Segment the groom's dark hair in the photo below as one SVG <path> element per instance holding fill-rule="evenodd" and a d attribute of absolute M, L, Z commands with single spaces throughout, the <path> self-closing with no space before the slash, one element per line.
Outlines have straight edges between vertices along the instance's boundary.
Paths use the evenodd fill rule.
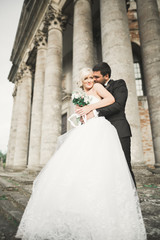
<path fill-rule="evenodd" d="M 102 62 L 97 64 L 93 67 L 93 71 L 100 71 L 103 76 L 104 76 L 108 74 L 110 79 L 111 74 L 111 69 L 109 65 L 105 62 Z"/>

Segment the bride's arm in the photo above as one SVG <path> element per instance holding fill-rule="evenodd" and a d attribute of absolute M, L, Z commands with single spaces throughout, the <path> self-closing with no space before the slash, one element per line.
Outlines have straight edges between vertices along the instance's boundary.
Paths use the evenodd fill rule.
<path fill-rule="evenodd" d="M 102 98 L 99 102 L 92 104 L 79 108 L 76 112 L 81 115 L 84 115 L 98 108 L 104 107 L 112 104 L 116 101 L 115 100 L 111 93 L 104 88 L 104 86 L 98 83 L 95 83 L 93 87 L 94 91 L 95 90 L 97 94 L 98 95 Z"/>
<path fill-rule="evenodd" d="M 106 89 L 105 88 L 102 84 L 96 83 L 95 83 L 93 87 L 93 88 L 96 92 L 98 96 L 99 95 L 102 99 L 98 102 L 90 105 L 93 111 L 94 110 L 98 108 L 107 106 L 113 104 L 115 101 L 115 99 L 111 93 Z"/>
<path fill-rule="evenodd" d="M 90 112 L 86 114 L 86 116 L 87 120 L 93 118 L 94 116 L 94 115 L 93 111 L 90 111 Z M 75 107 L 75 111 L 77 114 L 77 110 L 83 108 L 77 105 Z M 81 114 L 80 120 L 83 125 L 84 122 L 84 120 Z"/>

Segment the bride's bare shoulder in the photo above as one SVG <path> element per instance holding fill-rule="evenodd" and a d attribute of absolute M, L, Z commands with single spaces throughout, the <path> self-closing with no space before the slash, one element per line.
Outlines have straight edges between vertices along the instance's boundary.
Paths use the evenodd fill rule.
<path fill-rule="evenodd" d="M 102 86 L 102 84 L 98 83 L 94 83 L 94 87 Z"/>
<path fill-rule="evenodd" d="M 93 87 L 95 90 L 99 89 L 104 88 L 102 84 L 98 83 L 95 83 Z"/>

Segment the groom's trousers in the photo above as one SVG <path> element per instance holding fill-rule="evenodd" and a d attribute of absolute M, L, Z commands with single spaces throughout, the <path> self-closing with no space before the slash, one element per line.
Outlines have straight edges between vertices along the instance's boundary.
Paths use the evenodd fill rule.
<path fill-rule="evenodd" d="M 131 138 L 129 137 L 121 137 L 120 140 L 122 147 L 123 150 L 126 158 L 129 169 L 132 177 L 135 184 L 136 187 L 136 183 L 134 174 L 132 170 L 131 161 Z"/>

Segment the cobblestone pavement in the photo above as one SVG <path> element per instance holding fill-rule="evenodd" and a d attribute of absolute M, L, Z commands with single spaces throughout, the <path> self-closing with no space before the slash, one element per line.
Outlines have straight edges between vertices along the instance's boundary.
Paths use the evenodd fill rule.
<path fill-rule="evenodd" d="M 3 171 L 1 168 L 0 173 L 0 240 L 13 240 L 17 229 L 18 224 L 23 213 L 25 207 L 30 195 L 32 186 L 32 182 L 36 175 L 26 171 L 19 173 Z M 143 167 L 134 167 L 134 171 L 136 179 L 138 193 L 140 200 L 142 212 L 147 232 L 148 240 L 160 240 L 160 174 L 155 174 Z"/>

